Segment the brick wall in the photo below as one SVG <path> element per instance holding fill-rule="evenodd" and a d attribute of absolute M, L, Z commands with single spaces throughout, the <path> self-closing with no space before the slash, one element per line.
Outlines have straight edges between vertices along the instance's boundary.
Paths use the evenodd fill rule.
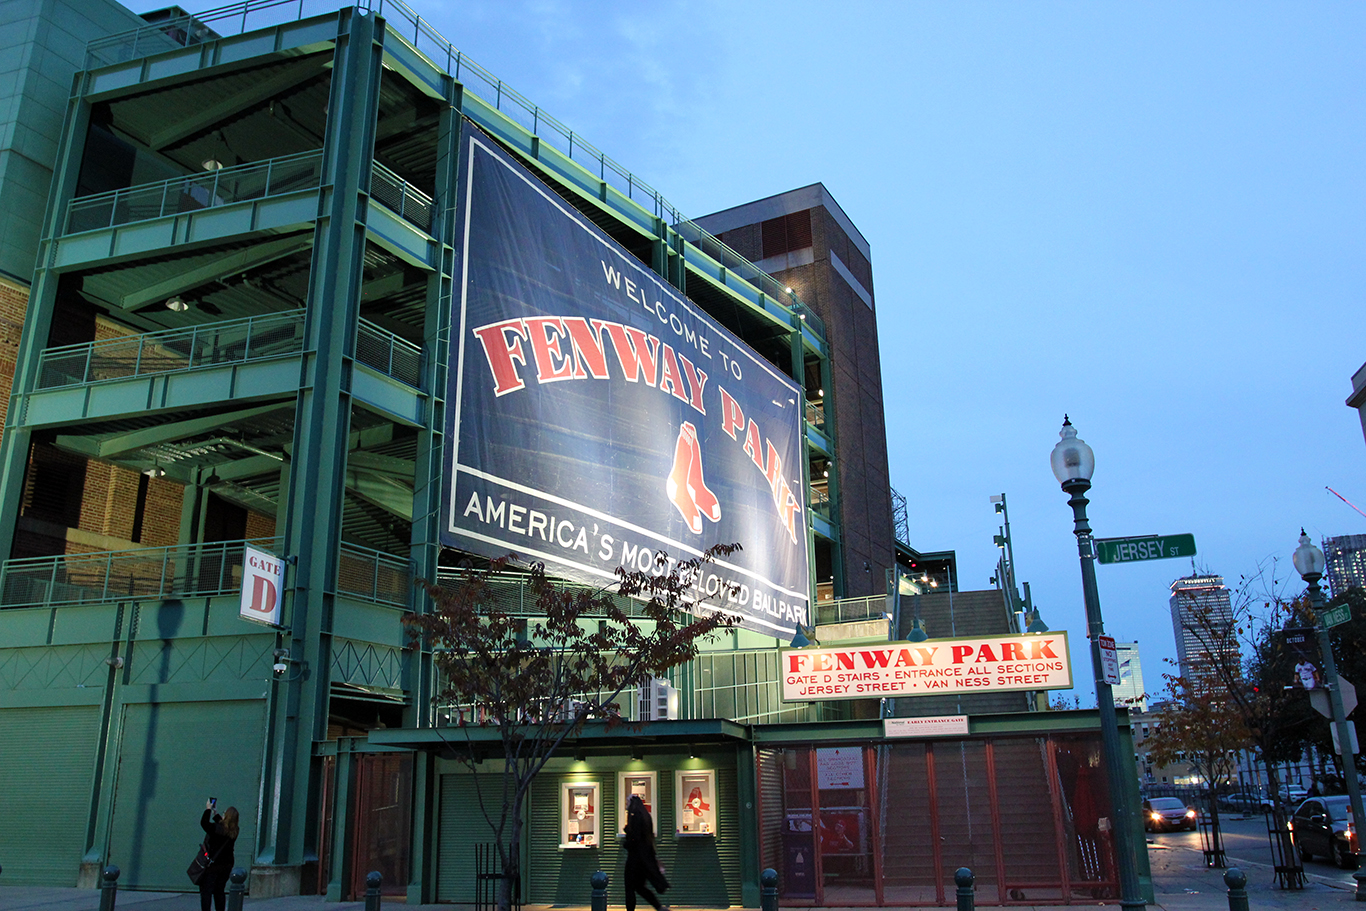
<path fill-rule="evenodd" d="M 0 278 L 0 428 L 4 427 L 17 360 L 21 333 L 24 322 L 29 295 L 27 288 Z"/>

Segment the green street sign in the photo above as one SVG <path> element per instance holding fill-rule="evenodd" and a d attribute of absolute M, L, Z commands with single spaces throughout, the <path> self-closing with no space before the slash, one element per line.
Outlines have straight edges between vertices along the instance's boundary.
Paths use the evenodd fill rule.
<path fill-rule="evenodd" d="M 1351 618 L 1350 606 L 1345 604 L 1324 610 L 1321 615 L 1325 628 L 1331 628 L 1349 622 Z"/>
<path fill-rule="evenodd" d="M 1095 539 L 1097 561 L 1103 564 L 1132 562 L 1192 556 L 1197 553 L 1193 534 L 1180 534 L 1162 537 L 1154 536 Z"/>

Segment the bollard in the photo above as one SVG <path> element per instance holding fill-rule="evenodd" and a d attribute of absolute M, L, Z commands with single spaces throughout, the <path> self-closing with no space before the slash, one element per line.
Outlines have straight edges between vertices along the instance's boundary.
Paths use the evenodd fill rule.
<path fill-rule="evenodd" d="M 767 868 L 761 872 L 761 911 L 778 911 L 778 873 L 772 868 Z"/>
<path fill-rule="evenodd" d="M 973 886 L 975 881 L 975 876 L 969 868 L 961 867 L 954 873 L 954 880 L 957 886 L 957 911 L 974 911 L 975 903 L 975 895 Z"/>
<path fill-rule="evenodd" d="M 373 871 L 366 875 L 367 890 L 365 894 L 364 911 L 380 911 L 381 903 L 380 889 L 382 881 L 382 875 L 377 871 Z"/>
<path fill-rule="evenodd" d="M 1246 889 L 1247 877 L 1236 866 L 1228 869 L 1223 878 L 1228 888 L 1228 897 L 1229 911 L 1249 911 L 1248 895 Z"/>
<path fill-rule="evenodd" d="M 120 874 L 120 870 L 116 865 L 110 864 L 103 869 L 99 911 L 114 911 L 117 889 L 117 880 Z"/>
<path fill-rule="evenodd" d="M 234 867 L 231 872 L 227 889 L 227 911 L 242 911 L 243 901 L 247 871 L 241 867 Z"/>
<path fill-rule="evenodd" d="M 606 911 L 607 905 L 607 892 L 609 877 L 605 872 L 599 870 L 592 874 L 590 880 L 591 890 L 591 911 Z"/>

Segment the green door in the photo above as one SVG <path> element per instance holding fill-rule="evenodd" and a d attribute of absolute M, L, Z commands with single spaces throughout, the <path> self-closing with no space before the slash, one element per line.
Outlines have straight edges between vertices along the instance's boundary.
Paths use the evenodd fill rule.
<path fill-rule="evenodd" d="M 218 812 L 235 805 L 240 813 L 240 833 L 235 846 L 235 865 L 249 869 L 254 855 L 262 760 L 265 701 L 240 701 L 131 704 L 124 707 L 108 861 L 121 867 L 120 887 L 159 890 L 192 890 L 185 870 L 204 834 L 198 823 L 208 796 L 218 797 Z"/>
<path fill-rule="evenodd" d="M 0 839 L 4 883 L 11 885 L 75 886 L 85 844 L 99 724 L 99 709 L 95 706 L 0 709 L 0 768 L 5 770 L 0 792 Z"/>

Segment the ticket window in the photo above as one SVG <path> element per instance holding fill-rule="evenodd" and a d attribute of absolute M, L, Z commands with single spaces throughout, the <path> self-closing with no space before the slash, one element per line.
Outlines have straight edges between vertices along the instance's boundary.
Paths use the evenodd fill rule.
<path fill-rule="evenodd" d="M 656 772 L 623 772 L 618 774 L 618 797 L 619 817 L 616 835 L 619 839 L 624 835 L 623 830 L 626 823 L 626 809 L 630 796 L 639 796 L 650 814 L 654 833 L 657 837 L 659 828 L 659 807 L 657 803 L 658 784 Z"/>
<path fill-rule="evenodd" d="M 680 836 L 714 836 L 716 831 L 715 770 L 694 771 L 680 771 L 676 773 L 676 834 Z"/>
<path fill-rule="evenodd" d="M 567 782 L 562 785 L 561 796 L 561 848 L 590 848 L 599 845 L 600 796 L 598 782 Z"/>

